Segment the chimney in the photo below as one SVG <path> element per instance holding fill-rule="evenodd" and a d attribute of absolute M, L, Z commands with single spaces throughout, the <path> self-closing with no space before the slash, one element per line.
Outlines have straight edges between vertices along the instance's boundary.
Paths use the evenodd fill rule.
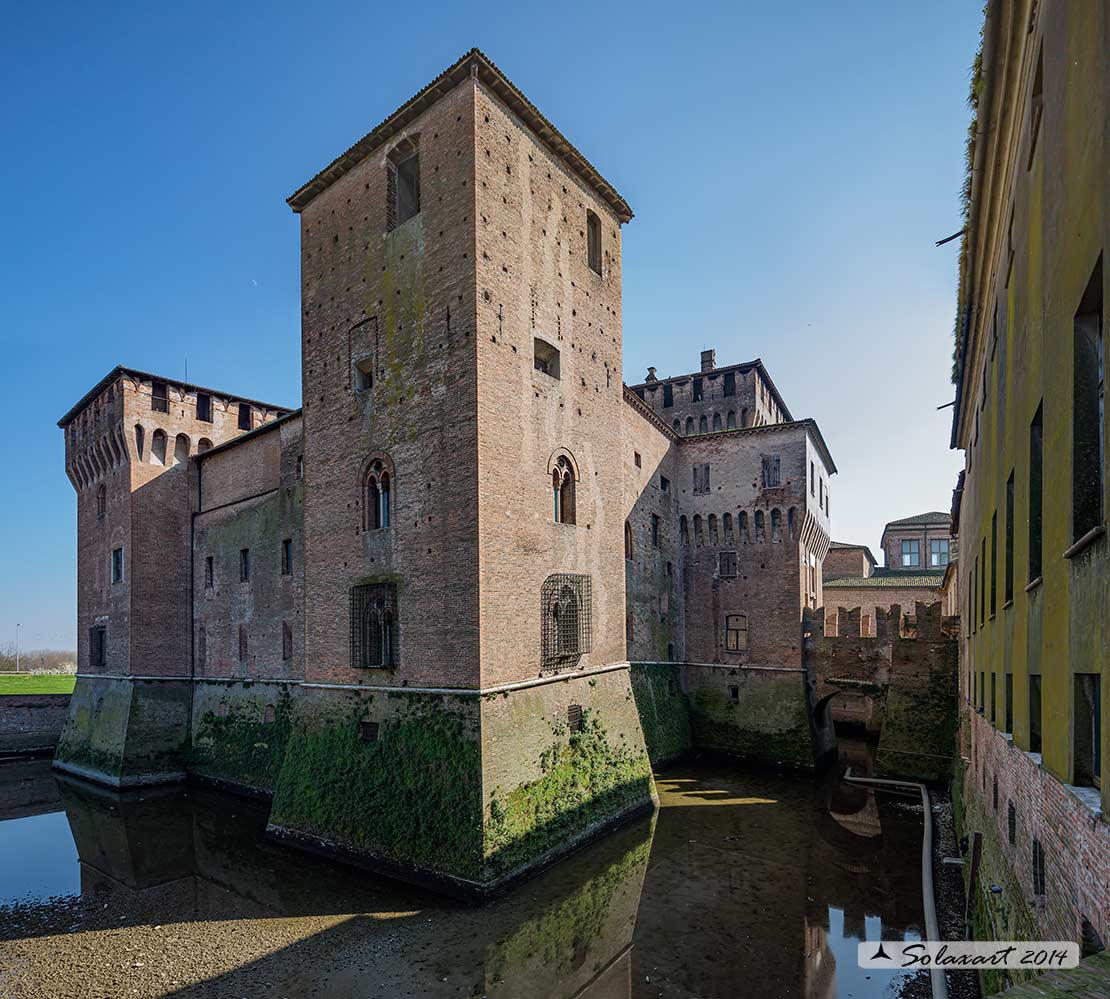
<path fill-rule="evenodd" d="M 653 383 L 658 381 L 656 374 L 656 367 L 649 367 L 647 373 L 646 382 Z"/>
<path fill-rule="evenodd" d="M 711 371 L 715 369 L 715 348 L 701 351 L 701 372 L 703 373 Z"/>

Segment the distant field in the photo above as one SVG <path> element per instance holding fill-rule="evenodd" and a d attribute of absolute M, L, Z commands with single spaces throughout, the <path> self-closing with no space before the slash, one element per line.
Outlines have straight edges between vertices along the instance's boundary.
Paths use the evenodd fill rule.
<path fill-rule="evenodd" d="M 42 674 L 38 675 L 24 674 L 8 674 L 0 673 L 0 696 L 22 694 L 72 694 L 75 684 L 75 676 L 71 674 Z"/>

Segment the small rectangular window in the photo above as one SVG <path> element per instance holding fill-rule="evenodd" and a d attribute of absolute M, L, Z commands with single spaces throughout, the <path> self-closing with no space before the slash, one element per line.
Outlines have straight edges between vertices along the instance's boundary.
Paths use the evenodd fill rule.
<path fill-rule="evenodd" d="M 1104 397 L 1102 259 L 1100 255 L 1074 318 L 1073 327 L 1074 358 L 1072 442 L 1073 498 L 1072 541 L 1077 541 L 1102 523 Z"/>
<path fill-rule="evenodd" d="M 1040 577 L 1042 572 L 1042 480 L 1043 458 L 1043 401 L 1038 407 L 1030 425 L 1029 444 L 1030 457 L 1029 466 L 1029 555 L 1028 580 L 1031 582 Z"/>
<path fill-rule="evenodd" d="M 1028 676 L 1029 692 L 1029 751 L 1039 754 L 1042 750 L 1042 735 L 1041 674 L 1032 674 Z"/>
<path fill-rule="evenodd" d="M 703 394 L 703 379 L 699 378 L 694 378 L 693 380 L 692 397 L 695 402 L 702 400 Z"/>
<path fill-rule="evenodd" d="M 122 581 L 124 577 L 124 568 L 123 547 L 113 549 L 111 556 L 111 579 L 112 583 L 118 583 Z"/>
<path fill-rule="evenodd" d="M 719 578 L 735 578 L 737 575 L 737 553 L 734 551 L 723 551 L 719 553 Z"/>
<path fill-rule="evenodd" d="M 816 478 L 815 465 L 811 460 L 810 465 L 810 490 L 811 496 L 816 495 Z"/>
<path fill-rule="evenodd" d="M 669 408 L 673 407 L 673 388 L 672 384 L 668 383 L 664 385 L 663 392 L 663 408 Z"/>
<path fill-rule="evenodd" d="M 1038 838 L 1033 838 L 1032 845 L 1032 859 L 1033 891 L 1034 895 L 1042 895 L 1046 894 L 1045 871 L 1045 852 Z"/>
<path fill-rule="evenodd" d="M 723 396 L 734 396 L 736 392 L 735 372 L 726 372 L 723 378 Z"/>
<path fill-rule="evenodd" d="M 355 388 L 357 392 L 365 392 L 373 389 L 373 358 L 367 357 L 354 362 L 354 372 Z"/>
<path fill-rule="evenodd" d="M 577 732 L 582 730 L 583 726 L 583 710 L 581 704 L 568 704 L 567 714 L 568 726 L 571 732 Z"/>
<path fill-rule="evenodd" d="M 728 689 L 729 691 L 729 698 L 732 703 L 738 703 L 739 699 L 739 687 L 735 685 L 730 685 Z"/>
<path fill-rule="evenodd" d="M 240 582 L 249 582 L 250 578 L 250 548 L 244 548 L 240 550 Z"/>
<path fill-rule="evenodd" d="M 660 475 L 660 488 L 661 492 L 665 493 L 669 493 L 669 480 L 667 477 Z"/>
<path fill-rule="evenodd" d="M 986 597 L 987 591 L 986 587 L 987 573 L 987 540 L 985 536 L 981 540 L 980 562 L 978 564 L 982 566 L 982 570 L 979 577 L 979 621 L 980 627 L 984 626 L 986 621 Z"/>
<path fill-rule="evenodd" d="M 198 392 L 196 398 L 196 419 L 201 422 L 213 423 L 212 416 L 212 403 L 211 396 L 206 393 Z"/>
<path fill-rule="evenodd" d="M 165 382 L 161 381 L 154 381 L 152 384 L 152 398 L 151 405 L 152 411 L 166 413 L 168 413 L 168 403 L 167 386 Z"/>
<path fill-rule="evenodd" d="M 380 723 L 364 719 L 359 721 L 359 732 L 360 740 L 365 743 L 376 743 L 379 738 Z"/>
<path fill-rule="evenodd" d="M 749 638 L 748 619 L 746 614 L 731 614 L 726 616 L 726 651 L 735 652 L 747 651 L 749 646 Z"/>
<path fill-rule="evenodd" d="M 283 660 L 291 660 L 293 651 L 293 636 L 291 627 L 288 622 L 283 621 L 281 626 L 282 628 L 282 656 Z"/>
<path fill-rule="evenodd" d="M 710 492 L 710 465 L 707 463 L 693 466 L 693 494 L 705 494 Z"/>
<path fill-rule="evenodd" d="M 535 336 L 534 341 L 534 369 L 555 379 L 560 379 L 560 351 L 554 346 Z"/>
<path fill-rule="evenodd" d="M 100 625 L 89 628 L 89 664 L 92 669 L 103 669 L 106 665 L 106 634 L 107 630 L 106 626 Z"/>
<path fill-rule="evenodd" d="M 635 467 L 639 468 L 642 467 L 642 458 L 640 452 L 634 450 L 634 461 Z"/>
<path fill-rule="evenodd" d="M 298 455 L 296 459 L 296 477 L 298 480 L 302 480 L 304 475 L 304 462 L 303 455 Z"/>
<path fill-rule="evenodd" d="M 781 469 L 780 456 L 776 454 L 762 456 L 762 475 L 764 488 L 777 488 L 781 486 Z"/>
<path fill-rule="evenodd" d="M 992 514 L 991 531 L 990 585 L 990 616 L 994 617 L 996 613 L 997 577 L 997 510 Z"/>
<path fill-rule="evenodd" d="M 281 575 L 290 575 L 292 571 L 292 562 L 293 558 L 292 551 L 292 539 L 286 539 L 282 541 L 281 556 Z"/>
<path fill-rule="evenodd" d="M 395 165 L 396 199 L 396 224 L 401 225 L 418 214 L 421 209 L 419 155 L 417 152 Z"/>
<path fill-rule="evenodd" d="M 1013 600 L 1014 594 L 1014 514 L 1015 499 L 1014 472 L 1012 469 L 1006 484 L 1005 507 L 1004 544 L 1005 548 L 1004 563 L 1004 599 L 1007 604 Z"/>
<path fill-rule="evenodd" d="M 916 567 L 920 566 L 920 543 L 918 539 L 904 539 L 901 543 L 901 559 L 903 567 Z"/>
<path fill-rule="evenodd" d="M 238 409 L 238 429 L 243 430 L 250 430 L 252 426 L 252 408 L 250 404 L 244 403 L 240 403 Z"/>
<path fill-rule="evenodd" d="M 652 545 L 657 548 L 660 546 L 660 529 L 661 523 L 659 515 L 652 514 L 651 525 Z"/>
<path fill-rule="evenodd" d="M 601 244 L 602 238 L 600 220 L 594 212 L 587 210 L 587 219 L 586 223 L 587 233 L 587 257 L 588 265 L 597 275 L 602 275 L 602 248 Z"/>
<path fill-rule="evenodd" d="M 1074 770 L 1073 783 L 1082 786 L 1101 787 L 1101 675 L 1097 673 L 1076 673 L 1074 677 Z"/>
<path fill-rule="evenodd" d="M 996 700 L 996 674 L 993 670 L 990 675 L 990 720 L 993 726 L 996 722 L 997 715 L 996 712 L 997 705 Z"/>
<path fill-rule="evenodd" d="M 214 560 L 213 556 L 207 556 L 205 559 L 204 579 L 206 588 L 212 588 L 214 584 Z"/>
<path fill-rule="evenodd" d="M 949 561 L 949 539 L 932 539 L 930 542 L 930 567 L 943 567 L 947 565 Z"/>
<path fill-rule="evenodd" d="M 1013 729 L 1013 676 L 1010 672 L 1004 675 L 1004 727 L 1003 731 L 1007 733 L 1012 733 Z"/>

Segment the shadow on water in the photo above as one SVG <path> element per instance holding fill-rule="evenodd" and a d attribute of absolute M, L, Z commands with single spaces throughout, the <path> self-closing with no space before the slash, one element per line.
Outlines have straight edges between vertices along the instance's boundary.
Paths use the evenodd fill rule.
<path fill-rule="evenodd" d="M 656 775 L 662 805 L 657 815 L 631 823 L 482 907 L 472 907 L 282 847 L 264 838 L 266 808 L 255 803 L 193 788 L 117 795 L 51 775 L 43 762 L 15 774 L 0 766 L 0 815 L 19 816 L 0 822 L 0 970 L 0 995 L 62 996 L 461 996 L 616 999 L 620 997 L 868 997 L 894 994 L 890 975 L 864 974 L 855 963 L 855 941 L 918 932 L 920 926 L 919 817 L 901 803 L 839 782 L 750 773 L 715 761 L 672 765 Z"/>

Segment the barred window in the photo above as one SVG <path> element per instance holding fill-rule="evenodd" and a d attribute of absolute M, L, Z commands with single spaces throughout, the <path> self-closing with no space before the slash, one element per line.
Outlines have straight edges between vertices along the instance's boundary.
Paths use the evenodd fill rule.
<path fill-rule="evenodd" d="M 544 667 L 552 667 L 574 665 L 580 657 L 592 649 L 592 600 L 591 577 L 587 575 L 555 574 L 546 578 L 541 591 L 541 660 Z"/>
<path fill-rule="evenodd" d="M 397 662 L 397 610 L 396 585 L 391 583 L 357 585 L 350 590 L 350 625 L 351 665 L 356 668 L 378 668 L 395 666 Z"/>

